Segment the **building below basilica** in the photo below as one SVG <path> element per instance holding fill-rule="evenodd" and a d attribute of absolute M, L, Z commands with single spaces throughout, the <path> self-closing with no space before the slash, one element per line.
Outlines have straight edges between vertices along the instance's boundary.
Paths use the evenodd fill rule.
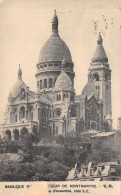
<path fill-rule="evenodd" d="M 28 133 L 37 134 L 40 139 L 52 136 L 62 135 L 65 137 L 72 132 L 79 134 L 88 130 L 105 131 L 104 123 L 108 125 L 110 131 L 112 127 L 111 90 L 111 71 L 108 63 L 108 59 L 102 44 L 103 41 L 100 33 L 97 42 L 97 47 L 94 56 L 91 61 L 88 76 L 88 82 L 84 87 L 80 95 L 76 95 L 74 87 L 74 79 L 75 75 L 74 70 L 74 65 L 70 51 L 67 45 L 60 37 L 58 33 L 58 18 L 55 12 L 52 22 L 52 33 L 50 37 L 41 49 L 38 62 L 36 66 L 37 70 L 35 75 L 36 79 L 37 90 L 33 93 L 24 82 L 22 78 L 22 70 L 19 65 L 18 78 L 9 95 L 5 115 L 5 123 L 1 124 L 0 128 L 2 137 L 6 137 L 10 140 L 19 140 L 20 135 L 24 136 Z"/>

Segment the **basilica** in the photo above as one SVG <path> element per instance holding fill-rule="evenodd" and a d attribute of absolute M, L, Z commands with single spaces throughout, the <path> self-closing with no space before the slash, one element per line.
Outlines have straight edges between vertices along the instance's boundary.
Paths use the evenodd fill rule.
<path fill-rule="evenodd" d="M 52 32 L 50 37 L 40 50 L 39 59 L 36 68 L 36 91 L 31 91 L 29 87 L 25 83 L 22 78 L 22 70 L 19 65 L 17 80 L 13 87 L 10 91 L 6 108 L 5 117 L 5 122 L 0 125 L 0 133 L 2 137 L 7 136 L 8 139 L 13 140 L 19 140 L 19 135 L 26 135 L 27 133 L 38 134 L 40 139 L 52 136 L 62 135 L 65 136 L 71 132 L 81 133 L 89 130 L 104 131 L 104 121 L 107 121 L 111 129 L 112 128 L 111 83 L 111 71 L 108 63 L 108 59 L 103 46 L 103 40 L 100 33 L 97 42 L 96 50 L 89 66 L 87 83 L 84 87 L 80 95 L 76 95 L 74 87 L 74 79 L 75 75 L 74 70 L 74 64 L 72 60 L 71 52 L 65 42 L 60 37 L 58 31 L 58 18 L 55 10 L 52 20 Z"/>

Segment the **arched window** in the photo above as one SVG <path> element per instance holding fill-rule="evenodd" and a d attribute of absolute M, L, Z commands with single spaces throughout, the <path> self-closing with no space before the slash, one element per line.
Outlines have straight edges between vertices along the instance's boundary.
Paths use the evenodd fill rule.
<path fill-rule="evenodd" d="M 44 79 L 44 88 L 47 88 L 47 79 Z"/>
<path fill-rule="evenodd" d="M 58 102 L 58 96 L 57 94 L 56 99 Z"/>
<path fill-rule="evenodd" d="M 33 112 L 31 112 L 31 122 L 33 119 Z"/>
<path fill-rule="evenodd" d="M 14 137 L 15 142 L 17 140 L 19 140 L 19 131 L 20 130 L 16 129 L 13 131 Z"/>
<path fill-rule="evenodd" d="M 21 99 L 25 99 L 25 89 L 23 87 L 21 90 Z"/>
<path fill-rule="evenodd" d="M 28 131 L 24 126 L 21 131 L 21 139 L 25 139 L 23 138 L 26 137 L 28 135 Z"/>
<path fill-rule="evenodd" d="M 42 89 L 42 80 L 40 80 L 40 89 Z"/>
<path fill-rule="evenodd" d="M 61 95 L 59 94 L 58 99 L 60 102 L 61 98 Z"/>
<path fill-rule="evenodd" d="M 93 106 L 92 105 L 90 112 L 90 119 L 93 121 L 97 121 L 98 114 L 97 113 L 97 109 Z"/>
<path fill-rule="evenodd" d="M 58 127 L 56 127 L 56 135 L 58 135 Z"/>
<path fill-rule="evenodd" d="M 21 107 L 20 112 L 20 119 L 25 118 L 25 107 Z"/>
<path fill-rule="evenodd" d="M 5 132 L 6 138 L 8 141 L 11 141 L 11 131 L 10 130 L 6 130 Z"/>
<path fill-rule="evenodd" d="M 93 76 L 94 76 L 94 81 L 99 81 L 99 76 L 96 72 Z"/>
<path fill-rule="evenodd" d="M 62 115 L 61 114 L 61 110 L 59 109 L 57 109 L 56 114 L 58 116 Z"/>
<path fill-rule="evenodd" d="M 41 115 L 42 125 L 44 123 L 45 125 L 46 121 L 46 114 L 44 109 L 41 110 Z"/>
<path fill-rule="evenodd" d="M 66 95 L 64 93 L 63 98 L 64 101 L 66 99 Z"/>
<path fill-rule="evenodd" d="M 52 88 L 52 78 L 50 78 L 49 81 L 49 88 Z"/>

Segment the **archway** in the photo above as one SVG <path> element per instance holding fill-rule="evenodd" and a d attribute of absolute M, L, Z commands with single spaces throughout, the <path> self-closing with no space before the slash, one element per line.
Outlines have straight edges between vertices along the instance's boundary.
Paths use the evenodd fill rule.
<path fill-rule="evenodd" d="M 27 138 L 28 132 L 27 128 L 23 127 L 25 128 L 22 128 L 21 133 L 21 137 L 22 141 L 26 136 Z"/>
<path fill-rule="evenodd" d="M 44 79 L 44 88 L 47 88 L 47 79 Z"/>
<path fill-rule="evenodd" d="M 15 142 L 17 140 L 19 140 L 19 131 L 20 130 L 16 129 L 13 131 L 14 137 Z"/>
<path fill-rule="evenodd" d="M 20 112 L 20 120 L 23 118 L 25 118 L 25 107 L 21 107 Z"/>
<path fill-rule="evenodd" d="M 52 88 L 52 78 L 50 78 L 49 81 L 49 88 Z"/>
<path fill-rule="evenodd" d="M 11 131 L 10 130 L 6 130 L 5 133 L 5 137 L 7 141 L 11 141 Z"/>

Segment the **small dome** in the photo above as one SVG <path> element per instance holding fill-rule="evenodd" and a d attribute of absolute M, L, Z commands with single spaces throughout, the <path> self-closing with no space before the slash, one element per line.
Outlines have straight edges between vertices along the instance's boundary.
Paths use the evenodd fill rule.
<path fill-rule="evenodd" d="M 9 98 L 10 97 L 16 97 L 18 95 L 19 91 L 19 90 L 23 85 L 23 87 L 27 87 L 25 83 L 21 80 L 17 80 L 17 81 L 14 85 L 11 91 L 10 92 Z"/>
<path fill-rule="evenodd" d="M 63 71 L 62 71 L 60 75 L 58 77 L 55 84 L 55 90 L 69 90 L 69 88 L 72 88 L 72 82 L 69 76 Z"/>
<path fill-rule="evenodd" d="M 42 48 L 40 52 L 38 64 L 39 63 L 53 61 L 62 61 L 64 59 L 67 61 L 72 62 L 72 59 L 70 51 L 65 42 L 58 36 L 54 36 L 52 35 L 45 44 Z"/>
<path fill-rule="evenodd" d="M 23 82 L 22 77 L 22 71 L 20 67 L 20 66 L 19 64 L 18 76 L 18 80 L 17 81 L 14 85 L 10 92 L 8 99 L 9 97 L 9 99 L 17 96 L 19 92 L 19 90 L 22 86 L 26 88 L 28 86 Z"/>

